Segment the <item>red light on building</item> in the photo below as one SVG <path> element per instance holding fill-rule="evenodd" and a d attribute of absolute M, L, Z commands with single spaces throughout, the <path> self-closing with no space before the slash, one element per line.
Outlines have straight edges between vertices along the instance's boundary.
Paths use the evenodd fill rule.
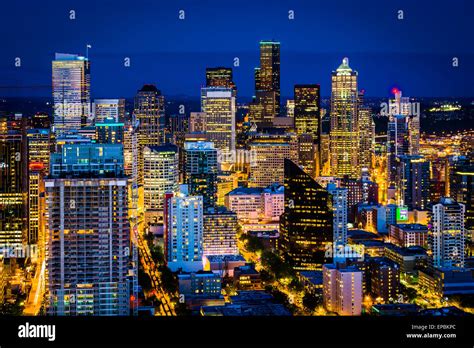
<path fill-rule="evenodd" d="M 39 171 L 44 169 L 44 164 L 41 162 L 31 162 L 29 165 L 29 169 L 35 171 Z"/>

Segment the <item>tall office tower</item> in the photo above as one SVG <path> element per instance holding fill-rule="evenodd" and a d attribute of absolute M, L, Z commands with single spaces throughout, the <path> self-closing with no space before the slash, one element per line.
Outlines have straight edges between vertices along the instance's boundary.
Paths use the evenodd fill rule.
<path fill-rule="evenodd" d="M 430 201 L 430 162 L 426 160 L 423 156 L 415 155 L 406 155 L 397 157 L 398 164 L 397 166 L 399 171 L 397 176 L 398 176 L 397 188 L 399 188 L 399 205 L 406 205 L 411 210 L 415 209 L 420 210 L 426 210 Z"/>
<path fill-rule="evenodd" d="M 215 87 L 232 88 L 234 97 L 236 96 L 236 86 L 233 80 L 233 75 L 232 68 L 222 67 L 217 67 L 213 68 L 206 68 L 206 87 Z"/>
<path fill-rule="evenodd" d="M 362 170 L 366 169 L 370 169 L 372 165 L 372 161 L 374 153 L 375 139 L 375 124 L 372 117 L 372 110 L 368 107 L 364 107 L 360 106 L 358 110 L 358 118 L 359 140 L 359 165 Z"/>
<path fill-rule="evenodd" d="M 88 126 L 91 122 L 90 87 L 90 63 L 88 58 L 72 54 L 66 54 L 56 53 L 55 59 L 52 63 L 52 88 L 54 108 L 54 129 L 56 136 L 62 133 Z"/>
<path fill-rule="evenodd" d="M 250 137 L 248 146 L 253 159 L 250 164 L 249 187 L 265 187 L 275 183 L 282 184 L 284 179 L 284 160 L 289 159 L 297 164 L 298 160 L 298 140 L 296 134 L 292 133 L 257 133 Z"/>
<path fill-rule="evenodd" d="M 125 99 L 95 99 L 92 105 L 93 118 L 95 123 L 103 123 L 105 119 L 113 118 L 117 123 L 124 122 L 125 120 Z"/>
<path fill-rule="evenodd" d="M 251 121 L 263 126 L 271 126 L 273 123 L 273 118 L 280 114 L 280 43 L 272 41 L 260 41 L 260 67 L 255 69 L 255 101 L 251 104 L 258 105 L 251 113 Z"/>
<path fill-rule="evenodd" d="M 387 136 L 387 168 L 388 188 L 392 188 L 396 187 L 397 175 L 397 156 L 409 155 L 409 135 L 407 119 L 404 115 L 394 115 L 389 117 Z"/>
<path fill-rule="evenodd" d="M 134 103 L 134 119 L 139 122 L 138 128 L 139 140 L 140 145 L 160 145 L 163 141 L 165 122 L 165 104 L 164 97 L 159 89 L 157 89 L 155 85 L 146 84 L 137 93 Z"/>
<path fill-rule="evenodd" d="M 196 141 L 198 142 L 184 142 L 184 167 L 183 169 L 184 183 L 188 185 L 190 195 L 197 196 L 202 196 L 203 203 L 205 209 L 215 206 L 217 201 L 217 176 L 218 172 L 217 151 L 212 142 Z"/>
<path fill-rule="evenodd" d="M 313 177 L 319 172 L 319 160 L 316 158 L 319 157 L 320 133 L 320 84 L 311 84 L 309 85 L 294 85 L 294 118 L 295 130 L 299 138 L 299 164 L 303 166 L 304 170 Z M 309 142 L 312 138 L 313 145 L 309 147 Z"/>
<path fill-rule="evenodd" d="M 12 129 L 12 124 L 5 119 L 0 119 L 0 221 L 0 246 L 5 244 L 16 245 L 21 245 L 26 238 L 28 229 L 28 223 L 27 218 L 28 214 L 27 189 L 28 181 L 26 147 L 24 132 L 17 129 Z"/>
<path fill-rule="evenodd" d="M 474 239 L 474 165 L 465 164 L 467 165 L 452 168 L 454 169 L 450 174 L 450 189 L 451 195 L 457 202 L 465 205 L 465 225 L 466 233 L 468 233 L 468 239 Z"/>
<path fill-rule="evenodd" d="M 178 149 L 175 145 L 169 144 L 157 146 L 146 146 L 144 149 L 144 183 L 143 187 L 144 195 L 145 221 L 161 220 L 163 216 L 163 205 L 165 193 L 176 193 L 178 189 L 179 174 L 178 167 Z"/>
<path fill-rule="evenodd" d="M 122 122 L 117 122 L 115 118 L 104 118 L 99 122 L 95 123 L 96 132 L 96 136 L 95 136 L 97 143 L 108 144 L 124 144 L 124 130 L 125 124 Z"/>
<path fill-rule="evenodd" d="M 291 160 L 285 159 L 284 163 L 285 177 L 284 181 L 285 199 L 285 211 L 280 218 L 280 241 L 279 246 L 284 254 L 285 259 L 292 263 L 296 270 L 320 270 L 325 261 L 325 251 L 331 246 L 333 238 L 333 214 L 332 199 L 328 192 L 324 189 Z"/>
<path fill-rule="evenodd" d="M 332 73 L 331 102 L 331 109 L 330 113 L 331 123 L 330 127 L 331 149 L 331 175 L 339 177 L 346 175 L 356 178 L 359 177 L 360 173 L 358 158 L 359 151 L 358 146 L 359 139 L 358 132 L 358 100 L 357 79 L 358 73 L 350 68 L 348 58 L 344 58 L 341 64 L 336 71 Z"/>
<path fill-rule="evenodd" d="M 51 154 L 50 176 L 45 180 L 47 209 L 46 215 L 47 241 L 47 282 L 48 304 L 47 312 L 52 315 L 104 315 L 108 316 L 129 315 L 129 281 L 127 277 L 129 268 L 130 226 L 128 219 L 127 180 L 123 172 L 123 150 L 121 144 L 97 144 L 89 143 L 64 146 L 62 152 Z"/>
<path fill-rule="evenodd" d="M 203 200 L 202 196 L 188 196 L 184 190 L 175 195 L 170 193 L 165 194 L 164 221 L 165 251 L 165 257 L 167 265 L 172 271 L 176 271 L 180 269 L 185 272 L 194 272 L 202 269 L 203 244 Z"/>
<path fill-rule="evenodd" d="M 206 113 L 206 132 L 209 141 L 213 142 L 215 147 L 222 153 L 224 162 L 228 162 L 225 156 L 235 152 L 236 144 L 235 145 L 236 131 L 235 117 L 236 112 L 235 99 L 231 88 L 211 87 L 201 89 L 201 111 Z"/>
<path fill-rule="evenodd" d="M 165 115 L 165 104 L 164 97 L 155 85 L 146 84 L 137 93 L 134 103 L 133 121 L 132 123 L 136 129 L 137 141 L 137 157 L 133 160 L 137 163 L 138 185 L 143 185 L 143 147 L 150 145 L 161 145 L 164 141 Z"/>
<path fill-rule="evenodd" d="M 203 225 L 203 255 L 235 255 L 239 254 L 237 244 L 237 214 L 228 210 L 224 207 L 213 207 L 204 210 Z"/>
<path fill-rule="evenodd" d="M 389 102 L 390 107 L 389 110 L 389 121 L 391 121 L 393 116 L 404 116 L 406 119 L 408 134 L 408 154 L 413 155 L 419 155 L 420 127 L 420 122 L 419 103 L 414 103 L 410 102 L 410 98 L 406 97 L 402 97 L 402 91 L 395 88 L 393 91 L 395 98 Z"/>
<path fill-rule="evenodd" d="M 320 174 L 326 176 L 330 175 L 331 170 L 330 165 L 330 135 L 326 133 L 322 133 L 320 137 Z"/>
<path fill-rule="evenodd" d="M 44 236 L 44 213 L 45 207 L 44 196 L 45 190 L 44 186 L 45 164 L 38 162 L 29 162 L 28 189 L 28 208 L 29 212 L 28 219 L 28 236 L 27 238 L 28 244 L 39 244 L 40 248 L 43 249 L 45 241 Z"/>
<path fill-rule="evenodd" d="M 51 144 L 50 131 L 49 129 L 30 129 L 27 131 L 28 153 L 28 163 L 42 163 L 44 167 L 44 172 L 46 175 L 49 171 L 49 161 Z"/>
<path fill-rule="evenodd" d="M 443 197 L 438 204 L 434 204 L 431 212 L 428 236 L 428 253 L 431 263 L 435 267 L 464 267 L 465 255 L 465 208 L 464 204 L 458 203 L 454 199 Z"/>
<path fill-rule="evenodd" d="M 333 216 L 333 243 L 334 247 L 347 244 L 347 234 L 348 212 L 348 188 L 338 188 L 335 183 L 329 183 L 327 186 L 327 190 L 330 194 L 332 198 Z"/>
<path fill-rule="evenodd" d="M 362 310 L 363 284 L 363 272 L 354 266 L 342 266 L 331 264 L 325 264 L 323 267 L 323 300 L 325 308 L 330 312 L 335 312 L 339 315 L 351 316 L 360 315 Z"/>
<path fill-rule="evenodd" d="M 202 112 L 190 112 L 189 130 L 191 133 L 196 132 L 206 132 L 206 113 Z"/>
<path fill-rule="evenodd" d="M 294 106 L 295 130 L 298 135 L 305 134 L 309 134 L 313 136 L 315 144 L 319 144 L 320 136 L 320 84 L 311 84 L 307 85 L 294 85 Z"/>

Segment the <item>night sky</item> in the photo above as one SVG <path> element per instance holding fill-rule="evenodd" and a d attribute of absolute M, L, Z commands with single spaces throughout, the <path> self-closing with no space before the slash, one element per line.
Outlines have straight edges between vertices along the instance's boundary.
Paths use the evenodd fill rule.
<path fill-rule="evenodd" d="M 282 96 L 292 96 L 294 83 L 320 83 L 323 97 L 330 95 L 330 73 L 337 68 L 344 56 L 349 56 L 351 67 L 359 72 L 359 89 L 365 89 L 368 96 L 388 96 L 393 85 L 401 88 L 406 96 L 429 97 L 445 96 L 474 97 L 474 41 L 473 36 L 474 0 L 428 1 L 424 0 L 408 1 L 366 0 L 362 1 L 332 0 L 281 1 L 275 0 L 191 0 L 147 1 L 143 0 L 49 1 L 4 1 L 0 2 L 0 96 L 51 96 L 51 62 L 56 52 L 85 54 L 86 44 L 92 44 L 89 54 L 91 62 L 92 98 L 132 97 L 143 83 L 155 83 L 165 95 L 199 97 L 199 88 L 205 81 L 205 68 L 213 66 L 232 66 L 234 57 L 240 58 L 240 66 L 234 69 L 234 78 L 241 96 L 252 96 L 254 91 L 253 68 L 259 64 L 258 41 L 273 39 L 281 42 L 281 80 Z M 131 68 L 123 67 L 124 57 L 131 58 Z M 452 57 L 459 57 L 459 67 L 452 68 Z M 76 10 L 76 20 L 69 20 L 69 10 Z M 295 10 L 295 20 L 288 20 L 288 10 Z M 15 57 L 21 57 L 22 67 L 14 67 Z M 404 20 L 398 20 L 396 12 L 404 10 Z M 185 20 L 179 20 L 178 12 L 185 10 Z"/>

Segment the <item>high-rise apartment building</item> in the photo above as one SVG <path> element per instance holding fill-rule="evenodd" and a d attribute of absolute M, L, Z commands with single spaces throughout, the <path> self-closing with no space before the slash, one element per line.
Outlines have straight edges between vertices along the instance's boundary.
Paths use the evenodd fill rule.
<path fill-rule="evenodd" d="M 112 118 L 117 123 L 125 121 L 125 99 L 95 99 L 92 105 L 93 118 L 95 123 L 103 123 L 105 119 L 109 119 Z"/>
<path fill-rule="evenodd" d="M 431 264 L 435 267 L 464 267 L 465 257 L 465 206 L 451 198 L 443 197 L 439 203 L 433 205 L 431 212 L 428 236 L 428 253 L 430 257 Z"/>
<path fill-rule="evenodd" d="M 234 255 L 239 254 L 237 244 L 237 213 L 228 210 L 224 207 L 211 207 L 204 211 L 203 222 L 203 255 Z"/>
<path fill-rule="evenodd" d="M 62 151 L 51 155 L 50 176 L 45 180 L 46 196 L 46 225 L 47 243 L 46 252 L 48 313 L 52 315 L 129 315 L 129 281 L 128 276 L 130 256 L 130 227 L 128 216 L 127 180 L 123 172 L 123 150 L 121 144 L 84 144 L 64 145 Z"/>

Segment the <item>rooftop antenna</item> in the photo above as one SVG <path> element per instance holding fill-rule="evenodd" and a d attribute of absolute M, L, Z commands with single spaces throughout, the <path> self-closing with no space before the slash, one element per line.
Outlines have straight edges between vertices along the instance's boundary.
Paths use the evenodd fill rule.
<path fill-rule="evenodd" d="M 93 47 L 89 44 L 87 44 L 86 47 L 86 57 L 88 61 L 88 53 L 90 48 L 91 48 Z"/>

